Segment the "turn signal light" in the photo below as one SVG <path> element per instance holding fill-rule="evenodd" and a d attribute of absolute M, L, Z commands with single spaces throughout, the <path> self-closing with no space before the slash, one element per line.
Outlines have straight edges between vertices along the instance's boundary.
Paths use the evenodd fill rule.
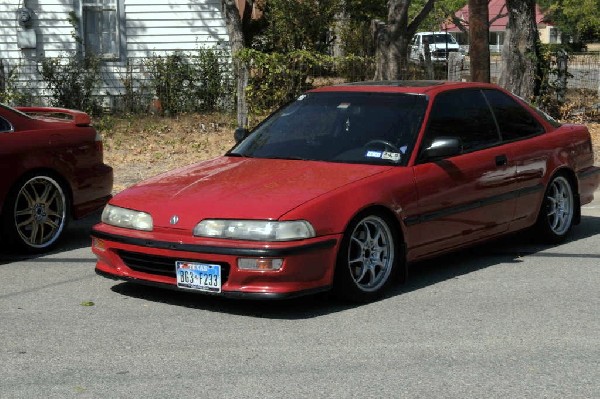
<path fill-rule="evenodd" d="M 263 270 L 268 271 L 279 270 L 283 263 L 283 259 L 261 258 L 239 258 L 238 261 L 238 268 L 245 270 Z"/>

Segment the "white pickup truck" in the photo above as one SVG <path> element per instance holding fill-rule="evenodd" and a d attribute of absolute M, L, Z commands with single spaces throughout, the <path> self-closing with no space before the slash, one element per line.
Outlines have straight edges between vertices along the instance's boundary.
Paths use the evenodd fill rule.
<path fill-rule="evenodd" d="M 411 61 L 423 63 L 426 58 L 425 46 L 429 43 L 429 49 L 431 56 L 431 60 L 434 62 L 446 62 L 450 53 L 453 52 L 460 52 L 460 46 L 452 35 L 446 32 L 420 32 L 415 35 L 411 43 L 410 56 Z"/>

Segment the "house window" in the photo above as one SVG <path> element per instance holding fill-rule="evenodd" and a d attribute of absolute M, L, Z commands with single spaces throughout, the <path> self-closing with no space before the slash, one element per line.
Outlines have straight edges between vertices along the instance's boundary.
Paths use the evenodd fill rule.
<path fill-rule="evenodd" d="M 83 42 L 86 52 L 91 53 L 103 58 L 118 58 L 120 45 L 119 40 L 119 16 L 117 8 L 117 0 L 82 0 L 82 7 L 83 33 Z"/>
<path fill-rule="evenodd" d="M 550 27 L 549 30 L 549 43 L 554 44 L 558 43 L 558 30 L 554 27 Z"/>

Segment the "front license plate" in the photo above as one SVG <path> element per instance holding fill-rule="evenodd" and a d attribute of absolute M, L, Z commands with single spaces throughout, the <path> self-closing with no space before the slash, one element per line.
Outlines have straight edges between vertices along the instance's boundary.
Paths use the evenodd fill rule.
<path fill-rule="evenodd" d="M 177 287 L 182 288 L 217 293 L 221 293 L 221 266 L 219 265 L 183 261 L 177 261 L 176 265 Z"/>

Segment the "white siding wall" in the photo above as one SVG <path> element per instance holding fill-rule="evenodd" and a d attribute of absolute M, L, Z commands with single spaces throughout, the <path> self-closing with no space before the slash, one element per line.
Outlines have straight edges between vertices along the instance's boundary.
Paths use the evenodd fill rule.
<path fill-rule="evenodd" d="M 148 0 L 125 0 L 127 51 L 129 57 L 147 56 L 154 53 L 162 54 L 176 50 L 192 51 L 200 47 L 213 47 L 218 44 L 227 42 L 228 38 L 219 0 L 206 0 L 202 1 L 184 0 L 154 0 L 150 6 Z"/>
<path fill-rule="evenodd" d="M 119 81 L 125 72 L 126 58 L 138 64 L 142 58 L 158 55 L 165 55 L 177 50 L 192 53 L 199 48 L 227 47 L 228 38 L 220 0 L 120 0 L 121 14 L 124 18 L 119 21 L 125 43 L 122 47 L 124 53 L 120 60 L 103 62 L 102 74 L 105 85 L 103 91 L 115 95 L 121 92 Z M 19 85 L 31 89 L 35 95 L 45 95 L 37 71 L 39 61 L 45 57 L 58 57 L 70 54 L 77 50 L 77 43 L 73 37 L 74 29 L 69 22 L 69 12 L 75 11 L 80 18 L 80 0 L 27 0 L 27 6 L 35 12 L 33 28 L 36 32 L 37 42 L 37 49 L 19 49 L 17 42 L 17 32 L 23 29 L 18 25 L 16 11 L 23 4 L 23 0 L 0 0 L 0 56 L 5 66 L 5 71 L 11 68 L 19 67 Z"/>

